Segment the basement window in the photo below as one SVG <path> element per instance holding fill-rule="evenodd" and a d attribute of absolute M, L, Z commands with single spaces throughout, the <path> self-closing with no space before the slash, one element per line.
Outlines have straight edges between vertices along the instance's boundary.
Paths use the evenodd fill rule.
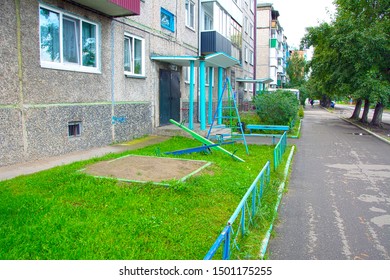
<path fill-rule="evenodd" d="M 77 137 L 81 136 L 81 121 L 71 121 L 73 122 L 68 122 L 68 137 L 73 138 L 73 137 Z"/>

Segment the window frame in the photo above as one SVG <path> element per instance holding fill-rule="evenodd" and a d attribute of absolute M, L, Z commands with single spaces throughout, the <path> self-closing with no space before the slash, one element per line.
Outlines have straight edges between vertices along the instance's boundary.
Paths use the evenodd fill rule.
<path fill-rule="evenodd" d="M 185 0 L 185 23 L 186 27 L 191 28 L 189 29 L 195 30 L 195 23 L 196 17 L 195 4 L 193 1 L 189 0 Z M 192 12 L 193 12 L 192 16 L 193 22 L 192 21 L 193 26 L 191 26 L 191 5 L 192 7 Z M 188 6 L 188 10 L 187 8 Z"/>
<path fill-rule="evenodd" d="M 39 4 L 38 10 L 39 40 L 40 66 L 44 68 L 71 71 L 77 72 L 92 73 L 101 74 L 101 27 L 99 23 L 86 19 L 82 17 L 55 7 L 42 4 Z M 54 13 L 58 14 L 59 24 L 59 61 L 48 61 L 43 59 L 42 54 L 42 48 L 41 41 L 42 43 L 41 24 L 41 9 L 44 9 Z M 79 21 L 78 28 L 78 45 L 77 47 L 78 63 L 66 62 L 64 58 L 64 45 L 63 41 L 64 31 L 64 25 L 63 23 L 64 19 L 70 21 L 75 22 Z M 83 65 L 83 28 L 83 23 L 87 23 L 91 25 L 95 26 L 95 62 L 96 66 L 87 66 Z"/>
<path fill-rule="evenodd" d="M 125 68 L 125 64 L 123 64 L 123 66 L 124 74 L 128 77 L 135 77 L 144 78 L 145 76 L 145 39 L 141 37 L 125 32 L 124 35 L 124 40 L 129 39 L 131 38 L 132 44 L 131 42 L 130 53 L 130 71 L 126 71 Z M 141 59 L 141 73 L 135 73 L 134 68 L 135 70 L 134 48 L 135 44 L 135 40 L 137 40 L 141 41 L 141 52 L 142 50 Z M 124 46 L 123 53 L 123 62 L 125 62 L 125 48 Z"/>

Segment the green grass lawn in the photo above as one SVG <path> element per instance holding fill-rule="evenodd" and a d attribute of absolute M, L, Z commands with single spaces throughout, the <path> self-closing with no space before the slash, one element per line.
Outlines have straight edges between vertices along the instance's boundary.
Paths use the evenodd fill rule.
<path fill-rule="evenodd" d="M 193 260 L 202 259 L 212 245 L 244 194 L 266 162 L 272 158 L 273 147 L 251 145 L 249 149 L 251 154 L 246 156 L 244 146 L 239 144 L 225 147 L 231 151 L 237 150 L 236 154 L 245 160 L 243 164 L 217 151 L 210 154 L 197 153 L 179 156 L 183 158 L 205 160 L 213 162 L 206 170 L 182 183 L 177 183 L 170 187 L 160 186 L 151 184 L 125 183 L 114 180 L 95 178 L 77 171 L 92 163 L 118 157 L 128 154 L 134 154 L 155 156 L 157 150 L 162 152 L 198 146 L 200 142 L 180 137 L 175 137 L 165 142 L 138 150 L 70 164 L 34 174 L 0 182 L 0 259 L 25 259 L 29 260 L 46 259 L 84 260 L 135 259 L 139 260 L 156 259 L 188 259 Z M 280 174 L 272 172 L 272 185 L 266 208 L 273 209 L 275 190 L 280 182 Z M 258 217 L 261 227 L 268 228 L 267 222 L 274 214 L 264 210 L 265 215 Z M 258 235 L 259 245 L 262 237 Z M 279 169 L 282 174 L 283 164 Z"/>

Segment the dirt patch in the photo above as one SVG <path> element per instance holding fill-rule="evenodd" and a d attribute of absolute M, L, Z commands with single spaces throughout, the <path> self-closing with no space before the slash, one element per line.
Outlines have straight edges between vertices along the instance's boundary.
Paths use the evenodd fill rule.
<path fill-rule="evenodd" d="M 201 161 L 177 159 L 157 157 L 139 156 L 130 155 L 128 156 L 113 160 L 100 162 L 86 167 L 83 172 L 94 176 L 115 178 L 122 181 L 150 182 L 150 181 L 159 183 L 164 181 L 175 180 L 179 180 L 183 181 L 190 176 L 209 166 L 212 163 L 205 161 Z"/>

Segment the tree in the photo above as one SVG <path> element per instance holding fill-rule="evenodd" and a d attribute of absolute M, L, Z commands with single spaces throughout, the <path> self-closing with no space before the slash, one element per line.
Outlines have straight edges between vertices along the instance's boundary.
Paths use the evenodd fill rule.
<path fill-rule="evenodd" d="M 287 87 L 291 88 L 295 88 L 300 86 L 304 84 L 305 82 L 305 76 L 307 72 L 306 67 L 306 62 L 303 56 L 300 56 L 298 52 L 297 51 L 293 51 L 291 56 L 289 58 L 287 66 L 286 72 L 289 78 L 289 82 L 287 86 Z"/>
<path fill-rule="evenodd" d="M 389 42 L 390 26 L 389 21 L 390 5 L 388 0 L 367 0 L 363 1 L 349 0 L 334 0 L 337 7 L 337 14 L 335 20 L 330 24 L 324 23 L 317 27 L 308 29 L 306 36 L 302 39 L 302 43 L 308 46 L 313 45 L 316 49 L 311 63 L 312 73 L 309 83 L 326 103 L 329 99 L 335 96 L 351 96 L 358 101 L 352 118 L 358 117 L 362 105 L 361 100 L 365 100 L 365 109 L 362 120 L 365 123 L 370 102 L 376 105 L 372 125 L 381 125 L 381 118 L 383 107 L 389 104 L 390 94 L 389 90 L 390 86 L 389 68 L 390 62 L 390 47 Z"/>

